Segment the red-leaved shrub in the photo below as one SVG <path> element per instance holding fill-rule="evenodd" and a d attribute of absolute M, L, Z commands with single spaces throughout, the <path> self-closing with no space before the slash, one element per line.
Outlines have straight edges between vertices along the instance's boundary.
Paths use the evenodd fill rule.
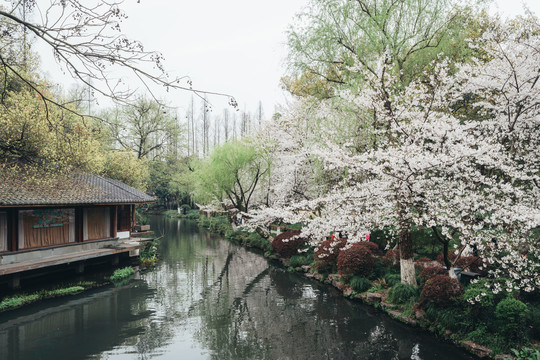
<path fill-rule="evenodd" d="M 369 250 L 371 251 L 372 255 L 377 256 L 382 256 L 383 254 L 379 247 L 376 243 L 369 241 L 359 241 L 361 242 L 354 243 L 353 246 L 356 246 L 365 247 Z"/>
<path fill-rule="evenodd" d="M 445 269 L 439 266 L 433 266 L 431 267 L 427 267 L 422 270 L 419 275 L 420 279 L 424 282 L 438 275 L 444 275 L 449 276 L 448 274 L 448 270 Z"/>
<path fill-rule="evenodd" d="M 341 274 L 353 274 L 363 276 L 368 276 L 373 268 L 375 260 L 371 252 L 366 247 L 358 246 L 353 246 L 348 249 L 341 250 L 338 256 L 337 265 L 338 269 Z"/>
<path fill-rule="evenodd" d="M 271 244 L 272 250 L 281 256 L 287 258 L 298 254 L 298 250 L 302 248 L 306 242 L 306 239 L 297 236 L 301 233 L 298 231 L 289 231 L 278 234 L 273 240 Z"/>
<path fill-rule="evenodd" d="M 441 305 L 445 305 L 451 303 L 453 300 L 462 296 L 464 291 L 462 286 L 457 278 L 451 278 L 446 275 L 436 275 L 427 281 L 422 290 L 421 295 L 422 301 L 429 301 Z"/>
<path fill-rule="evenodd" d="M 391 267 L 395 267 L 399 266 L 400 258 L 400 254 L 399 249 L 389 249 L 385 254 L 383 258 L 383 263 L 387 266 Z"/>
<path fill-rule="evenodd" d="M 341 238 L 343 239 L 329 239 L 325 240 L 319 244 L 315 250 L 314 255 L 314 260 L 316 261 L 316 265 L 317 269 L 325 271 L 332 271 L 336 267 L 337 263 L 337 259 L 340 251 L 347 244 L 347 239 Z"/>
<path fill-rule="evenodd" d="M 432 260 L 426 257 L 421 257 L 415 261 L 415 267 L 420 269 L 425 268 L 429 265 L 426 265 L 432 261 Z"/>

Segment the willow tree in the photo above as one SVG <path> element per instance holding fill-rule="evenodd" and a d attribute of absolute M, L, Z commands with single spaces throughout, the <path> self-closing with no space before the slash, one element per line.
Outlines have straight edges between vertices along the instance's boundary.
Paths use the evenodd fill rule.
<path fill-rule="evenodd" d="M 230 201 L 234 207 L 243 212 L 247 212 L 249 208 L 255 192 L 264 177 L 268 174 L 271 161 L 263 149 L 245 141 L 236 141 L 216 147 L 208 158 L 200 162 L 194 176 L 198 186 L 198 198 L 204 201 Z"/>

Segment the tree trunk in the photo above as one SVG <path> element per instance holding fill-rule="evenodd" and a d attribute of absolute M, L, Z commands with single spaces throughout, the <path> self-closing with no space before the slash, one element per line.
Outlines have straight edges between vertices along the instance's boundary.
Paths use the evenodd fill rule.
<path fill-rule="evenodd" d="M 407 225 L 402 228 L 399 236 L 400 264 L 401 282 L 407 284 L 417 287 L 416 275 L 415 271 L 413 250 L 412 249 L 412 241 L 409 227 Z"/>

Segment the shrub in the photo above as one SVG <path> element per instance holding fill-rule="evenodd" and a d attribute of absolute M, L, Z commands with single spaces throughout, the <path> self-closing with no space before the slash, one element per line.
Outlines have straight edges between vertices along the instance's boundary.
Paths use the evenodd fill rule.
<path fill-rule="evenodd" d="M 423 268 L 427 267 L 427 264 L 432 261 L 432 260 L 426 257 L 422 257 L 418 259 L 417 259 L 415 263 L 415 267 L 422 269 Z"/>
<path fill-rule="evenodd" d="M 403 304 L 417 297 L 417 290 L 414 286 L 406 284 L 400 282 L 396 284 L 389 290 L 388 294 L 388 298 L 391 303 L 398 304 Z"/>
<path fill-rule="evenodd" d="M 10 309 L 19 307 L 27 303 L 29 303 L 35 301 L 39 298 L 39 294 L 32 294 L 30 295 L 21 295 L 4 298 L 0 303 L 0 311 L 2 311 Z"/>
<path fill-rule="evenodd" d="M 528 348 L 524 348 L 519 350 L 513 349 L 512 350 L 517 360 L 540 360 L 540 350 Z"/>
<path fill-rule="evenodd" d="M 127 267 L 115 270 L 113 274 L 109 279 L 112 281 L 119 281 L 128 278 L 135 273 L 135 270 L 130 266 Z"/>
<path fill-rule="evenodd" d="M 466 289 L 464 293 L 464 298 L 467 302 L 472 304 L 476 304 L 480 307 L 485 309 L 494 307 L 495 303 L 495 299 L 493 294 L 491 290 L 485 286 L 486 281 L 480 281 L 475 283 L 470 284 Z"/>
<path fill-rule="evenodd" d="M 349 283 L 350 286 L 354 291 L 359 292 L 364 292 L 368 290 L 371 286 L 371 284 L 370 280 L 364 277 L 353 276 Z"/>
<path fill-rule="evenodd" d="M 444 305 L 449 304 L 463 295 L 463 287 L 456 278 L 451 278 L 446 275 L 436 275 L 427 281 L 422 290 L 421 296 L 422 300 L 428 301 L 440 305 Z"/>
<path fill-rule="evenodd" d="M 374 259 L 371 252 L 365 247 L 359 246 L 353 246 L 348 249 L 341 250 L 338 256 L 337 267 L 341 274 L 349 274 L 365 276 L 369 275 L 374 265 Z"/>
<path fill-rule="evenodd" d="M 528 322 L 530 325 L 532 329 L 532 335 L 534 339 L 540 339 L 540 304 L 536 304 L 532 305 L 533 304 L 529 305 L 528 318 Z"/>
<path fill-rule="evenodd" d="M 526 333 L 525 329 L 527 313 L 527 306 L 522 302 L 511 297 L 507 297 L 498 304 L 495 310 L 495 315 L 499 323 L 498 331 L 504 336 L 508 343 L 519 344 L 523 343 Z"/>
<path fill-rule="evenodd" d="M 437 275 L 444 275 L 448 276 L 448 270 L 445 269 L 439 266 L 434 266 L 430 267 L 426 267 L 421 271 L 419 276 L 421 280 L 421 283 L 423 283 Z"/>
<path fill-rule="evenodd" d="M 400 256 L 399 249 L 389 249 L 385 254 L 383 258 L 383 262 L 386 266 L 391 267 L 399 267 Z"/>
<path fill-rule="evenodd" d="M 291 256 L 290 260 L 289 265 L 290 266 L 294 268 L 302 266 L 311 264 L 313 261 L 313 254 L 306 254 L 304 255 L 295 255 Z"/>
<path fill-rule="evenodd" d="M 386 284 L 390 287 L 392 287 L 398 283 L 402 282 L 401 281 L 401 275 L 399 274 L 386 274 L 385 276 L 385 280 Z"/>
<path fill-rule="evenodd" d="M 318 270 L 323 271 L 332 271 L 336 269 L 338 255 L 342 248 L 346 245 L 347 241 L 346 239 L 327 239 L 320 243 L 315 250 L 314 254 L 314 258 L 316 262 L 316 266 Z"/>
<path fill-rule="evenodd" d="M 298 237 L 301 231 L 288 231 L 278 234 L 274 239 L 271 244 L 272 250 L 281 256 L 287 258 L 298 254 L 298 250 L 299 250 L 306 244 L 306 239 Z"/>
<path fill-rule="evenodd" d="M 353 246 L 356 246 L 365 247 L 375 256 L 382 256 L 383 254 L 379 247 L 376 243 L 369 241 L 359 241 L 361 242 L 354 243 Z"/>

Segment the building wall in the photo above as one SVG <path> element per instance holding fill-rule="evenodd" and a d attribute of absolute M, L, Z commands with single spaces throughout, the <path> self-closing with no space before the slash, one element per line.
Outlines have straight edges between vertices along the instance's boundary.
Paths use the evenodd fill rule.
<path fill-rule="evenodd" d="M 75 208 L 47 208 L 45 209 L 18 210 L 18 249 L 30 249 L 71 243 L 75 241 Z"/>
<path fill-rule="evenodd" d="M 94 207 L 90 208 L 83 208 L 83 241 L 92 240 L 97 240 L 109 238 L 111 237 L 111 224 L 110 207 Z"/>
<path fill-rule="evenodd" d="M 40 208 L 0 208 L 0 253 L 51 247 L 96 240 L 112 239 L 118 237 L 118 233 L 130 237 L 132 205 L 121 205 L 95 206 L 62 207 L 50 208 L 46 207 Z"/>

